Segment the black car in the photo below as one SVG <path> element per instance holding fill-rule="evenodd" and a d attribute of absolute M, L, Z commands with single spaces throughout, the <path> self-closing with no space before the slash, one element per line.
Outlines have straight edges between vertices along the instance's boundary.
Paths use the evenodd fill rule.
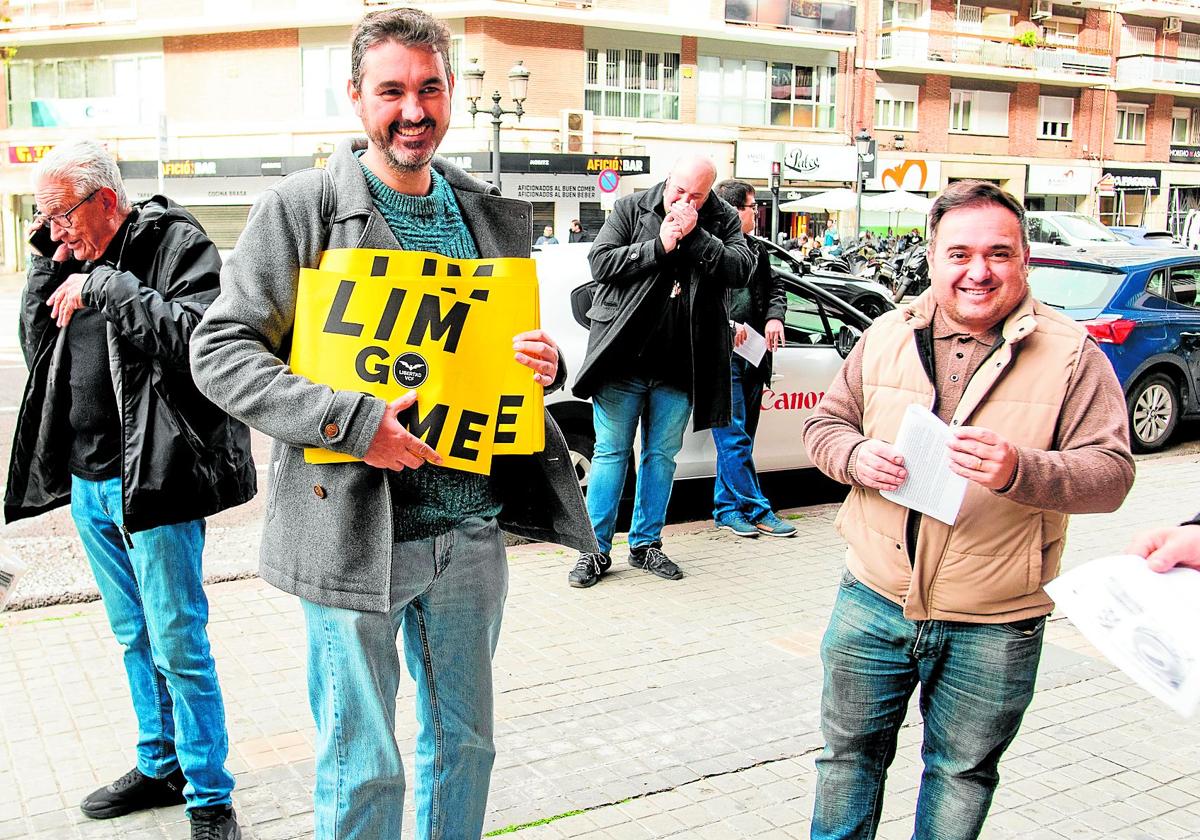
<path fill-rule="evenodd" d="M 843 273 L 823 269 L 815 270 L 783 248 L 761 237 L 751 236 L 747 237 L 767 249 L 773 266 L 782 269 L 811 283 L 845 301 L 872 320 L 885 312 L 895 308 L 889 290 L 882 284 Z"/>

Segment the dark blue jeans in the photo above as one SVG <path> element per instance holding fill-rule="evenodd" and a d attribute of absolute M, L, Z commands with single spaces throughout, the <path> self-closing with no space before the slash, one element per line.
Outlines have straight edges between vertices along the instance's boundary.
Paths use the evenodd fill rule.
<path fill-rule="evenodd" d="M 914 840 L 967 840 L 978 837 L 998 783 L 998 761 L 1015 736 L 1032 697 L 1043 640 L 1045 618 L 1010 624 L 975 624 L 935 620 L 911 621 L 903 617 L 902 608 L 866 587 L 846 571 L 822 645 L 824 672 L 821 711 L 825 747 L 817 762 L 818 780 L 811 835 L 814 840 L 869 840 L 875 836 L 880 816 L 887 770 L 895 755 L 898 733 L 914 688 L 921 686 L 919 705 L 924 719 L 923 772 L 915 816 Z"/>
<path fill-rule="evenodd" d="M 71 512 L 93 571 L 114 636 L 124 648 L 124 662 L 138 725 L 137 770 L 148 776 L 161 779 L 181 768 L 186 779 L 187 808 L 230 804 L 234 779 L 224 766 L 229 748 L 223 702 L 207 634 L 208 604 L 202 585 L 202 559 L 206 522 L 195 520 L 134 533 L 128 547 L 121 532 L 123 521 L 120 478 L 96 481 L 72 477 Z"/>
<path fill-rule="evenodd" d="M 718 524 L 729 516 L 739 513 L 751 523 L 759 522 L 772 509 L 760 487 L 753 459 L 754 437 L 761 408 L 762 385 L 758 374 L 745 359 L 735 354 L 731 357 L 731 424 L 723 427 L 715 427 L 711 430 L 717 455 L 713 513 L 714 519 Z"/>
<path fill-rule="evenodd" d="M 650 545 L 660 541 L 670 497 L 677 456 L 681 448 L 692 405 L 687 393 L 654 380 L 634 377 L 605 384 L 592 396 L 595 442 L 586 503 L 601 552 L 610 553 L 615 530 L 618 507 L 636 432 L 641 429 L 641 455 L 638 467 L 634 509 L 628 541 L 631 548 Z"/>

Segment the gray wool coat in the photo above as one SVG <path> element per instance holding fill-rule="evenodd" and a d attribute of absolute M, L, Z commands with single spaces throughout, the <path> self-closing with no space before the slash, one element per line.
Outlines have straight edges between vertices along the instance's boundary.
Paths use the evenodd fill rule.
<path fill-rule="evenodd" d="M 288 365 L 300 267 L 317 267 L 322 250 L 337 248 L 399 249 L 399 244 L 374 205 L 354 150 L 366 147 L 362 139 L 342 141 L 323 170 L 307 170 L 288 177 L 257 200 L 240 241 L 221 272 L 221 292 L 192 337 L 191 356 L 195 382 L 214 403 L 275 439 L 268 476 L 270 485 L 261 551 L 261 576 L 272 585 L 310 601 L 336 607 L 372 611 L 387 611 L 392 550 L 392 506 L 385 471 L 362 463 L 310 464 L 303 459 L 304 447 L 320 447 L 362 458 L 382 420 L 385 401 L 353 391 L 336 391 L 293 373 Z M 584 552 L 598 550 L 562 433 L 547 412 L 544 452 L 530 456 L 500 456 L 493 459 L 493 475 L 503 508 L 498 520 L 503 529 L 528 538 L 557 542 Z M 450 182 L 481 257 L 529 257 L 532 238 L 531 208 L 527 202 L 502 198 L 495 189 L 437 157 L 433 165 Z M 566 376 L 560 363 L 558 383 Z"/>

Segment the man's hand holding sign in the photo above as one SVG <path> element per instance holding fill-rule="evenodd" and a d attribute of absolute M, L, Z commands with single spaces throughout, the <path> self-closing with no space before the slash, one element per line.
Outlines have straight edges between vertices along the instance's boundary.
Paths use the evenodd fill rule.
<path fill-rule="evenodd" d="M 296 372 L 336 389 L 362 391 L 389 401 L 387 412 L 363 460 L 373 466 L 395 470 L 418 467 L 426 462 L 476 473 L 488 474 L 493 452 L 529 454 L 543 449 L 542 397 L 544 387 L 553 383 L 558 370 L 558 348 L 545 332 L 535 328 L 511 337 L 512 324 L 538 325 L 537 279 L 530 259 L 459 260 L 422 252 L 340 249 L 325 252 L 318 270 L 302 270 L 291 364 Z M 350 460 L 348 456 L 309 448 L 305 458 L 314 464 Z"/>

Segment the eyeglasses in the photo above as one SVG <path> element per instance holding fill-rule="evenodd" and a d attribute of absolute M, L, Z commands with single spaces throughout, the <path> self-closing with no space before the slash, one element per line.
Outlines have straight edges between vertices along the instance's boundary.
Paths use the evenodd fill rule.
<path fill-rule="evenodd" d="M 73 222 L 70 217 L 76 210 L 96 195 L 100 191 L 97 189 L 90 194 L 82 199 L 69 209 L 60 214 L 49 215 L 35 210 L 34 220 L 39 222 L 44 225 L 57 224 L 61 229 L 68 230 L 73 227 Z"/>
<path fill-rule="evenodd" d="M 743 205 L 739 206 L 739 209 L 746 210 L 752 210 L 757 208 L 757 205 L 752 203 L 752 204 Z"/>

